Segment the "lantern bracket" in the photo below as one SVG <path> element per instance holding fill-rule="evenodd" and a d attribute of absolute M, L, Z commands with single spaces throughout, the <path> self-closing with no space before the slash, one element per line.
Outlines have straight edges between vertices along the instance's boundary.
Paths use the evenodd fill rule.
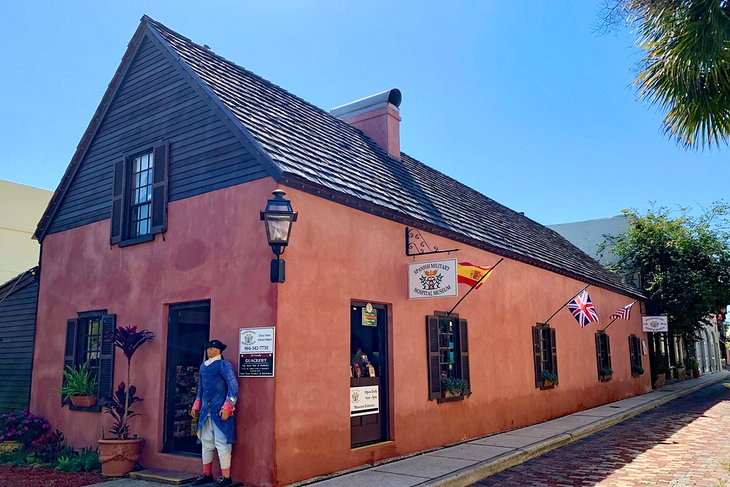
<path fill-rule="evenodd" d="M 419 230 L 407 227 L 405 229 L 405 238 L 406 256 L 413 256 L 455 252 L 460 249 L 454 249 L 440 250 L 437 245 L 430 246 L 422 235 Z"/>

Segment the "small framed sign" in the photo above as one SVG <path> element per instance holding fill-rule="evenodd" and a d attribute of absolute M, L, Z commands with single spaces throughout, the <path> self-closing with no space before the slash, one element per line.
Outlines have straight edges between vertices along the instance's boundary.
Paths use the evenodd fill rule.
<path fill-rule="evenodd" d="M 457 275 L 457 263 L 456 259 L 449 259 L 445 260 L 409 264 L 408 269 L 409 299 L 416 299 L 450 297 L 458 296 Z"/>
<path fill-rule="evenodd" d="M 371 303 L 367 303 L 365 307 L 362 308 L 362 326 L 371 327 L 377 327 L 377 311 Z"/>
<path fill-rule="evenodd" d="M 239 364 L 238 377 L 274 377 L 275 331 L 275 327 L 270 327 L 241 328 L 240 333 L 239 356 Z"/>

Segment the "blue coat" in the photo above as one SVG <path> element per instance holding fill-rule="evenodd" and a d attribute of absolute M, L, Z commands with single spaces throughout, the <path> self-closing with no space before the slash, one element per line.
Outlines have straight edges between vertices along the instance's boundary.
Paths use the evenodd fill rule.
<path fill-rule="evenodd" d="M 238 399 L 238 383 L 236 375 L 230 362 L 220 358 L 209 365 L 201 364 L 196 401 L 201 401 L 201 406 L 198 424 L 198 436 L 200 437 L 202 426 L 209 414 L 215 425 L 226 435 L 229 444 L 235 443 L 235 421 L 232 415 L 228 420 L 224 421 L 220 418 L 219 413 L 227 398 Z"/>

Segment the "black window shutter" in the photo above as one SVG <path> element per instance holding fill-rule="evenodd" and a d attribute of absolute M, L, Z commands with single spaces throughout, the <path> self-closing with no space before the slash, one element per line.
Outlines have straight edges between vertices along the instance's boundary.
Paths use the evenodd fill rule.
<path fill-rule="evenodd" d="M 555 329 L 553 328 L 549 328 L 545 331 L 550 334 L 550 342 L 551 350 L 550 350 L 552 362 L 552 372 L 556 375 L 558 375 L 557 354 L 556 348 Z"/>
<path fill-rule="evenodd" d="M 114 368 L 114 356 L 115 354 L 113 334 L 116 326 L 116 315 L 110 314 L 102 316 L 102 336 L 100 360 L 98 383 L 98 399 L 110 397 L 113 392 Z"/>
<path fill-rule="evenodd" d="M 630 364 L 632 368 L 632 374 L 633 372 L 633 368 L 636 363 L 633 336 L 629 336 L 628 339 L 629 350 L 630 360 Z"/>
<path fill-rule="evenodd" d="M 597 370 L 599 377 L 600 377 L 602 366 L 602 362 L 601 333 L 595 333 L 596 352 L 596 356 Z"/>
<path fill-rule="evenodd" d="M 606 355 L 604 359 L 606 364 L 607 368 L 612 368 L 611 363 L 610 341 L 610 337 L 606 334 L 604 332 L 605 347 L 606 351 Z"/>
<path fill-rule="evenodd" d="M 160 233 L 166 231 L 167 218 L 168 184 L 169 162 L 169 143 L 154 147 L 153 179 L 152 192 L 152 207 L 151 230 L 152 234 Z"/>
<path fill-rule="evenodd" d="M 536 387 L 542 387 L 542 372 L 541 349 L 541 329 L 536 326 L 532 326 L 533 342 L 534 362 L 535 372 L 535 379 Z"/>
<path fill-rule="evenodd" d="M 112 198 L 111 226 L 110 239 L 110 243 L 113 244 L 120 242 L 123 237 L 123 229 L 125 213 L 125 202 L 124 193 L 126 174 L 126 161 L 123 159 L 116 162 L 114 166 L 114 172 Z"/>
<path fill-rule="evenodd" d="M 466 319 L 459 319 L 459 333 L 461 368 L 461 378 L 469 383 L 469 387 L 464 395 L 468 395 L 471 394 L 471 386 L 469 360 L 468 339 L 468 324 Z"/>
<path fill-rule="evenodd" d="M 63 370 L 65 371 L 67 367 L 71 367 L 75 366 L 76 358 L 77 333 L 78 325 L 78 319 L 67 319 L 66 341 L 64 355 L 64 363 Z M 65 404 L 69 401 L 64 401 L 62 397 L 62 404 Z M 62 384 L 63 382 L 63 374 L 62 376 Z"/>
<path fill-rule="evenodd" d="M 439 328 L 439 321 L 437 316 L 427 316 L 426 323 L 428 360 L 429 394 L 429 400 L 437 399 L 441 396 L 440 373 L 440 363 L 438 334 Z"/>

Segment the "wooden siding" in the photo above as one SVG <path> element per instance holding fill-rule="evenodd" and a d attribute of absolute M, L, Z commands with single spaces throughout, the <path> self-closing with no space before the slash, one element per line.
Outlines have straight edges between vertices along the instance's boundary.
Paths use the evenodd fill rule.
<path fill-rule="evenodd" d="M 22 277 L 15 288 L 8 294 L 16 280 L 11 281 L 0 290 L 0 351 L 0 372 L 0 411 L 4 411 L 29 407 L 29 402 L 33 357 L 36 311 L 38 288 L 37 276 L 33 276 L 28 273 Z"/>
<path fill-rule="evenodd" d="M 93 140 L 50 225 L 49 234 L 110 218 L 114 164 L 123 154 L 164 141 L 170 141 L 169 201 L 173 201 L 267 176 L 267 172 L 254 158 L 251 148 L 244 146 L 210 102 L 193 89 L 178 65 L 171 62 L 155 40 L 145 38 L 136 53 Z"/>

